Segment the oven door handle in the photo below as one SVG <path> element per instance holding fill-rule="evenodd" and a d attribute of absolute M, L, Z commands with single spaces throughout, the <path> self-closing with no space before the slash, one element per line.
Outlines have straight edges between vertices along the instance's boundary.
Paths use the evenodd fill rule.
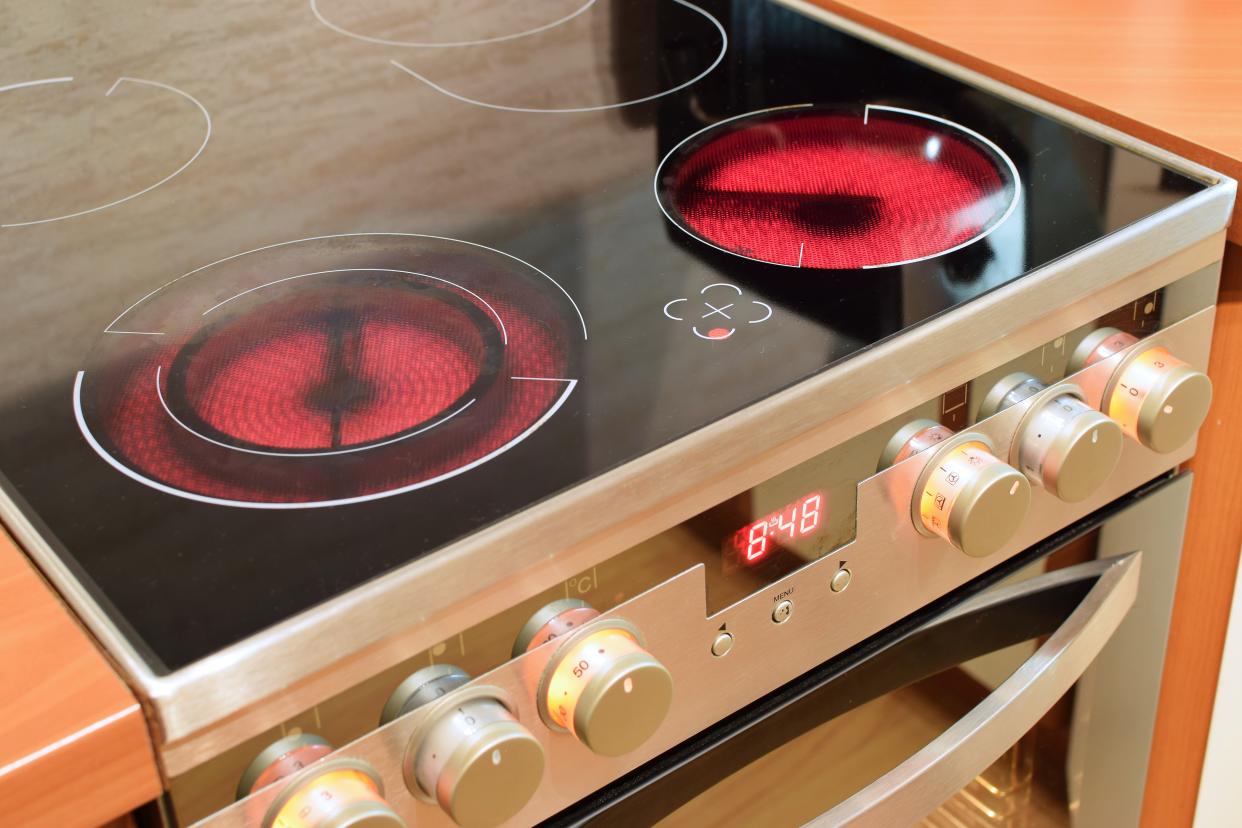
<path fill-rule="evenodd" d="M 1137 595 L 1141 553 L 1134 553 L 1089 564 L 1101 568 L 1099 579 L 1071 614 L 1037 651 L 990 695 L 928 745 L 848 799 L 806 824 L 813 827 L 909 825 L 936 809 L 976 777 L 1030 730 L 1085 672 L 1125 618 Z M 969 601 L 950 615 L 969 611 Z"/>

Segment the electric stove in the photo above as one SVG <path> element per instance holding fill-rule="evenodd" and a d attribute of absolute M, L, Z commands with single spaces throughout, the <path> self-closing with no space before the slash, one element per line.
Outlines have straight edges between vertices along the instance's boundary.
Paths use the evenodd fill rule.
<path fill-rule="evenodd" d="M 1168 311 L 1162 280 L 1124 280 L 1223 228 L 1232 183 L 1016 94 L 1005 93 L 802 8 L 761 0 L 414 4 L 293 0 L 142 9 L 115 1 L 71 10 L 24 3 L 3 13 L 10 44 L 0 80 L 6 194 L 0 202 L 0 252 L 6 286 L 0 461 L 6 522 L 114 656 L 150 708 L 167 770 L 174 777 L 500 610 L 590 571 L 607 558 L 731 498 L 738 527 L 764 516 L 736 499 L 778 473 L 1031 351 L 1022 327 L 1096 293 L 1091 312 L 1066 312 L 1046 329 L 1048 341 L 1106 317 L 1140 337 L 1210 306 L 1210 277 Z M 832 540 L 758 578 L 736 564 L 709 575 L 709 611 L 721 610 L 853 540 L 864 506 L 847 503 L 873 459 L 837 494 L 822 487 L 799 493 L 785 545 L 831 526 Z M 886 413 L 837 417 L 883 397 Z M 1054 287 L 1033 286 L 1051 273 L 1073 273 Z"/>

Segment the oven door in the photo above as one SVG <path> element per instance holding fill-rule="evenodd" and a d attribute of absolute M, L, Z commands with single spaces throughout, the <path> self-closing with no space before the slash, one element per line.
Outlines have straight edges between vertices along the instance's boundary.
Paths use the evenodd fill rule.
<path fill-rule="evenodd" d="M 734 715 L 554 818 L 549 824 L 700 826 L 704 825 L 1047 826 L 1121 826 L 1138 825 L 1191 482 L 1190 474 L 1165 477 L 1120 499 L 978 580 Z"/>

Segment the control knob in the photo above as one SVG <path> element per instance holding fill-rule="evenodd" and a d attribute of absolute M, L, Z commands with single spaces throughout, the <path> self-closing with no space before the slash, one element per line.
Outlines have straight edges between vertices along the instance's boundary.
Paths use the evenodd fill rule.
<path fill-rule="evenodd" d="M 1101 409 L 1120 425 L 1124 433 L 1156 452 L 1167 453 L 1175 450 L 1190 440 L 1206 418 L 1212 395 L 1212 384 L 1207 375 L 1179 359 L 1162 346 L 1154 345 L 1144 349 L 1135 349 L 1121 360 L 1105 389 Z M 1071 357 L 1070 370 L 1077 371 L 1113 356 L 1139 342 L 1136 336 L 1108 327 L 1091 332 L 1078 346 Z"/>
<path fill-rule="evenodd" d="M 1120 457 L 1123 439 L 1119 424 L 1085 403 L 1083 392 L 1078 386 L 1063 382 L 1050 388 L 1031 375 L 1020 372 L 1003 377 L 989 392 L 980 407 L 979 418 L 985 418 L 1027 400 L 1032 401 L 1017 429 L 1008 460 L 1023 470 L 1030 479 L 1064 502 L 1078 502 L 1092 495 L 1110 476 Z"/>
<path fill-rule="evenodd" d="M 903 426 L 886 445 L 879 464 L 882 469 L 920 453 L 928 452 L 929 456 L 915 486 L 911 503 L 911 514 L 915 529 L 924 535 L 940 537 L 972 557 L 984 557 L 995 553 L 1013 537 L 1025 516 L 1030 500 L 1030 484 L 1023 474 L 995 456 L 989 439 L 984 435 L 972 432 L 958 434 L 932 420 L 920 419 Z"/>
<path fill-rule="evenodd" d="M 539 681 L 536 697 L 541 716 L 551 729 L 570 732 L 595 754 L 618 757 L 637 748 L 657 731 L 671 707 L 673 682 L 669 671 L 645 649 L 638 630 L 626 621 L 614 618 L 587 623 L 600 614 L 584 602 L 568 599 L 545 606 L 528 621 L 519 635 L 514 652 L 525 652 L 558 637 L 562 639 Z"/>
<path fill-rule="evenodd" d="M 459 689 L 470 681 L 470 675 L 452 665 L 434 665 L 415 672 L 398 686 L 384 706 L 381 725 L 419 708 L 432 705 L 410 739 L 403 766 L 406 785 L 417 798 L 438 804 L 457 824 L 467 828 L 482 828 L 498 825 L 518 813 L 532 797 L 542 780 L 544 761 L 543 747 L 516 718 L 499 688 L 482 686 Z"/>
<path fill-rule="evenodd" d="M 321 737 L 308 733 L 300 733 L 280 739 L 262 751 L 251 763 L 243 775 L 237 791 L 239 799 L 278 781 L 288 781 L 268 808 L 261 824 L 265 828 L 405 828 L 405 823 L 385 801 L 383 783 L 378 773 L 365 762 L 347 758 L 320 760 L 332 751 L 331 745 Z"/>

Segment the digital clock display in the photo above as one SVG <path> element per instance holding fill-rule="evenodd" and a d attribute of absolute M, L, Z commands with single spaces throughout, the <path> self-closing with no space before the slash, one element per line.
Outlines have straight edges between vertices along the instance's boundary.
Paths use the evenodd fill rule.
<path fill-rule="evenodd" d="M 816 491 L 808 494 L 763 517 L 759 518 L 734 532 L 725 542 L 725 554 L 744 566 L 757 566 L 770 558 L 774 553 L 787 549 L 793 542 L 815 535 L 824 523 L 826 506 L 823 492 Z"/>

